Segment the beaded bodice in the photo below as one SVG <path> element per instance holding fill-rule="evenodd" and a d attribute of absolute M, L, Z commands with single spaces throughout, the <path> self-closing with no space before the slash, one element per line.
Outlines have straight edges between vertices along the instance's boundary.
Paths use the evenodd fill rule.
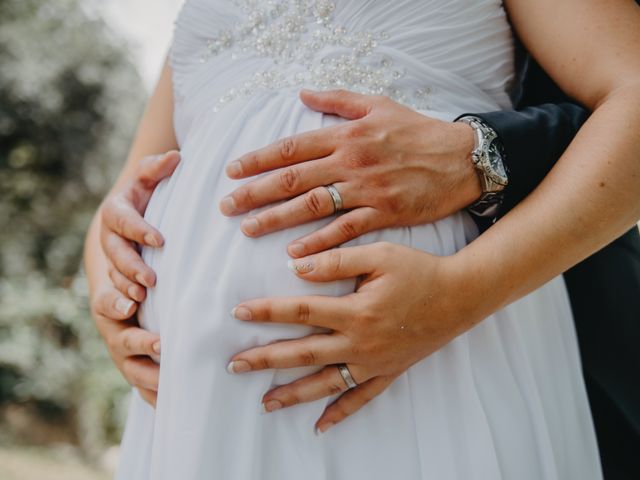
<path fill-rule="evenodd" d="M 205 85 L 209 93 L 198 100 L 199 105 L 204 104 L 214 112 L 241 98 L 249 98 L 262 92 L 296 91 L 303 87 L 319 89 L 343 88 L 367 94 L 385 95 L 419 110 L 450 110 L 442 101 L 442 91 L 484 97 L 501 106 L 509 104 L 506 92 L 512 73 L 512 44 L 510 31 L 500 2 L 492 0 L 188 0 L 177 20 L 172 55 L 177 103 L 191 96 L 200 96 Z"/>

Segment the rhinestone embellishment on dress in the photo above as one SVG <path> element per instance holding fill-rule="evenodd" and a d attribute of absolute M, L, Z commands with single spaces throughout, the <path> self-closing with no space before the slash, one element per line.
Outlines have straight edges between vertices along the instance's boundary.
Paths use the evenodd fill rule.
<path fill-rule="evenodd" d="M 359 31 L 350 33 L 345 27 L 334 25 L 335 2 L 326 0 L 231 0 L 242 12 L 245 18 L 232 29 L 223 30 L 214 37 L 207 40 L 200 62 L 205 63 L 213 57 L 229 50 L 232 60 L 247 55 L 256 55 L 273 60 L 275 66 L 260 71 L 219 97 L 214 107 L 215 112 L 236 98 L 250 96 L 257 92 L 292 87 L 307 87 L 322 90 L 341 88 L 366 94 L 383 95 L 414 108 L 428 109 L 429 87 L 415 90 L 399 87 L 396 82 L 406 76 L 403 69 L 394 67 L 393 58 L 375 53 L 379 43 L 390 38 L 386 32 Z"/>

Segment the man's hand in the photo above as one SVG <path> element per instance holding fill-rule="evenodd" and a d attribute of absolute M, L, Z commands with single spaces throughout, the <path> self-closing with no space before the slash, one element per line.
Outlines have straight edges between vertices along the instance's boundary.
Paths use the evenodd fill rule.
<path fill-rule="evenodd" d="M 291 200 L 243 220 L 242 229 L 247 236 L 255 237 L 331 215 L 334 209 L 333 201 L 324 186 L 334 184 L 343 199 L 345 213 L 323 228 L 291 243 L 287 249 L 291 256 L 300 257 L 336 246 L 371 231 L 389 227 L 417 225 L 441 219 L 473 203 L 481 194 L 480 181 L 469 157 L 474 145 L 473 131 L 468 125 L 432 119 L 400 105 L 385 97 L 368 96 L 344 91 L 320 92 L 303 91 L 300 98 L 310 109 L 340 116 L 353 121 L 284 139 L 263 149 L 245 155 L 227 166 L 227 173 L 231 178 L 239 179 L 282 168 L 278 171 L 243 185 L 221 201 L 220 208 L 224 215 L 238 215 L 281 200 Z"/>
<path fill-rule="evenodd" d="M 91 310 L 97 327 L 105 342 L 114 363 L 128 382 L 137 389 L 144 400 L 155 407 L 157 396 L 159 373 L 159 366 L 150 357 L 160 355 L 160 340 L 157 335 L 139 327 L 134 317 L 137 307 L 136 303 L 122 294 L 107 281 L 93 295 L 91 301 Z"/>
<path fill-rule="evenodd" d="M 384 242 L 361 246 L 335 249 L 292 261 L 291 267 L 299 277 L 311 281 L 322 282 L 360 277 L 357 292 L 341 297 L 315 296 L 259 299 L 241 303 L 232 312 L 238 320 L 261 322 L 297 323 L 332 329 L 331 333 L 314 334 L 298 339 L 281 341 L 242 352 L 232 358 L 227 370 L 237 373 L 273 368 L 279 369 L 313 365 L 326 366 L 318 372 L 287 385 L 278 387 L 265 394 L 262 400 L 265 411 L 271 411 L 347 391 L 328 407 L 316 423 L 317 430 L 322 432 L 352 414 L 382 391 L 412 365 L 445 345 L 458 335 L 472 327 L 492 310 L 480 309 L 478 282 L 470 281 L 458 256 L 437 257 L 415 249 Z M 349 391 L 335 364 L 346 363 L 358 386 Z"/>
<path fill-rule="evenodd" d="M 180 156 L 178 152 L 172 151 L 162 155 L 150 156 L 143 159 L 136 174 L 122 189 L 111 194 L 106 198 L 101 207 L 100 239 L 103 250 L 110 265 L 109 274 L 113 283 L 120 292 L 139 302 L 143 301 L 146 295 L 146 287 L 152 287 L 155 283 L 155 273 L 144 263 L 136 246 L 161 247 L 164 241 L 162 235 L 144 220 L 143 216 L 152 194 L 159 182 L 173 173 L 179 162 Z"/>

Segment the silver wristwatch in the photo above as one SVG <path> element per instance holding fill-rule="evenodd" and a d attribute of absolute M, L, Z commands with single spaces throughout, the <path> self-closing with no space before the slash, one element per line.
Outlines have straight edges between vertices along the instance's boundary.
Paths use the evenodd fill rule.
<path fill-rule="evenodd" d="M 473 215 L 484 217 L 495 217 L 502 202 L 504 189 L 508 183 L 507 170 L 503 161 L 504 151 L 502 144 L 495 130 L 480 119 L 473 116 L 464 116 L 456 120 L 470 125 L 474 129 L 475 137 L 475 146 L 471 154 L 472 162 L 478 171 L 483 193 L 479 199 L 467 208 Z"/>

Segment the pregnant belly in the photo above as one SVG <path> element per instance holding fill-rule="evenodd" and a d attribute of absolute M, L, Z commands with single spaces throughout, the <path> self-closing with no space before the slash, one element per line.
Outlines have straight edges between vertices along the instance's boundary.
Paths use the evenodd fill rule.
<path fill-rule="evenodd" d="M 143 258 L 157 274 L 157 286 L 151 290 L 140 312 L 140 323 L 161 335 L 164 362 L 168 358 L 185 365 L 197 363 L 223 370 L 231 356 L 245 349 L 280 339 L 295 338 L 313 332 L 310 328 L 296 325 L 247 323 L 231 318 L 231 309 L 239 303 L 252 298 L 309 295 L 343 295 L 354 291 L 355 280 L 321 283 L 312 283 L 299 279 L 287 267 L 286 247 L 289 242 L 319 228 L 331 221 L 331 217 L 254 239 L 246 237 L 240 230 L 241 217 L 226 218 L 218 210 L 220 199 L 239 186 L 241 182 L 229 180 L 223 171 L 226 164 L 245 153 L 265 146 L 280 138 L 329 125 L 340 120 L 310 111 L 295 98 L 277 96 L 230 108 L 200 123 L 202 128 L 192 131 L 181 146 L 182 161 L 172 178 L 158 186 L 147 209 L 146 219 L 161 231 L 166 241 L 163 249 L 143 249 Z M 440 254 L 451 253 L 460 243 L 461 222 L 453 217 L 437 224 L 412 228 L 390 229 L 366 235 L 351 243 L 358 244 L 382 240 L 414 246 Z M 278 373 L 274 383 L 280 383 L 309 371 L 296 369 Z"/>

